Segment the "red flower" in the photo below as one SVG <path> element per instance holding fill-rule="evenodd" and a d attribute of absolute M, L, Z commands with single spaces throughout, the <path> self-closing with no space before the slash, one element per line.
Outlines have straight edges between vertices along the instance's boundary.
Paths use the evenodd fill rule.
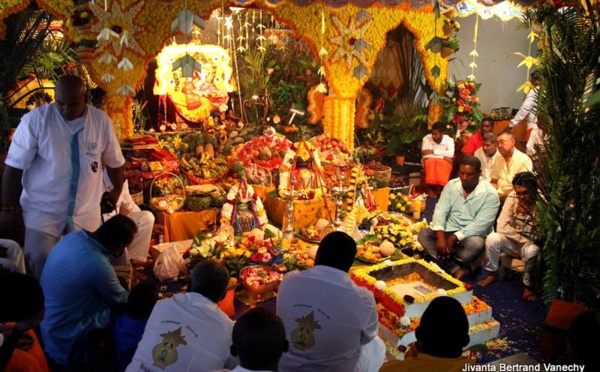
<path fill-rule="evenodd" d="M 469 291 L 473 289 L 473 285 L 470 283 L 465 283 L 465 288 L 468 292 Z"/>
<path fill-rule="evenodd" d="M 263 256 L 261 253 L 257 252 L 256 252 L 252 254 L 250 259 L 251 259 L 252 262 L 262 262 Z"/>
<path fill-rule="evenodd" d="M 405 353 L 407 351 L 407 347 L 404 345 L 399 345 L 397 348 L 397 350 L 401 352 L 401 353 Z"/>

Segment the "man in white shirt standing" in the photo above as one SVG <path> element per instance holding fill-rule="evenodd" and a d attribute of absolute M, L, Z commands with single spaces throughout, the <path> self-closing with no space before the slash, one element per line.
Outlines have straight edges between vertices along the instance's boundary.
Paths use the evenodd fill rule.
<path fill-rule="evenodd" d="M 82 229 L 94 232 L 101 225 L 100 202 L 104 191 L 102 179 L 102 164 L 106 165 L 111 182 L 117 186 L 106 196 L 116 204 L 123 185 L 123 169 L 124 159 L 110 118 L 100 110 L 88 105 L 85 84 L 81 78 L 71 75 L 60 77 L 55 89 L 55 103 L 42 106 L 24 115 L 12 139 L 7 158 L 2 190 L 2 211 L 0 215 L 0 229 L 7 230 L 13 228 L 20 218 L 19 200 L 25 227 L 25 237 L 24 252 L 32 274 L 39 278 L 49 252 L 64 233 Z"/>
<path fill-rule="evenodd" d="M 543 136 L 543 131 L 538 127 L 537 107 L 538 93 L 540 85 L 536 72 L 531 73 L 530 78 L 533 88 L 529 90 L 518 111 L 509 124 L 509 129 L 511 129 L 518 125 L 523 121 L 526 121 L 527 128 L 525 138 L 527 155 L 532 156 L 537 151 L 536 146 L 541 145 Z"/>
<path fill-rule="evenodd" d="M 354 283 L 348 273 L 356 255 L 357 248 L 356 243 L 347 233 L 335 231 L 329 234 L 320 242 L 315 261 L 315 267 L 301 272 L 290 272 L 284 278 L 278 291 L 277 313 L 283 320 L 290 345 L 290 350 L 281 357 L 278 370 L 285 372 L 292 371 L 337 371 L 341 372 L 364 371 L 377 371 L 382 365 L 385 355 L 385 348 L 382 341 L 378 337 L 378 318 L 375 301 L 372 293 Z"/>
<path fill-rule="evenodd" d="M 188 292 L 175 294 L 173 297 L 157 302 L 146 325 L 144 333 L 132 360 L 126 371 L 163 372 L 207 372 L 224 368 L 233 368 L 238 364 L 236 358 L 231 357 L 232 332 L 234 323 L 216 304 L 225 297 L 230 277 L 225 267 L 212 260 L 205 260 L 196 265 L 190 274 L 190 282 Z"/>
<path fill-rule="evenodd" d="M 491 174 L 495 163 L 499 157 L 502 157 L 497 149 L 497 136 L 493 133 L 485 133 L 483 136 L 483 146 L 475 151 L 474 156 L 478 158 L 481 163 L 482 177 L 489 181 L 491 178 Z"/>
<path fill-rule="evenodd" d="M 431 133 L 425 136 L 422 143 L 422 153 L 423 163 L 425 170 L 425 183 L 431 187 L 433 192 L 438 196 L 442 186 L 445 186 L 450 178 L 452 167 L 455 148 L 454 140 L 449 136 L 445 134 L 445 125 L 440 122 L 435 122 L 431 129 Z"/>

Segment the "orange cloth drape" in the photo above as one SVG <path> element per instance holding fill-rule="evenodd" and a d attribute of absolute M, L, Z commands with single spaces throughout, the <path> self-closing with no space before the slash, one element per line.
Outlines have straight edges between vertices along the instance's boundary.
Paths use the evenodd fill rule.
<path fill-rule="evenodd" d="M 157 212 L 157 218 L 159 223 L 164 225 L 165 229 L 164 236 L 164 242 L 180 241 L 192 239 L 197 235 L 199 231 L 203 230 L 212 225 L 216 225 L 218 215 L 220 210 L 212 209 L 196 212 L 186 211 L 180 211 L 170 214 L 162 212 Z"/>
<path fill-rule="evenodd" d="M 434 158 L 430 158 L 425 160 L 425 183 L 429 185 L 438 185 L 442 186 L 446 185 L 449 180 L 452 170 L 452 165 L 449 161 L 442 159 Z"/>
<path fill-rule="evenodd" d="M 33 346 L 27 351 L 16 348 L 8 364 L 5 369 L 5 372 L 19 372 L 23 371 L 34 372 L 49 372 L 47 361 L 38 339 L 33 330 L 30 330 L 26 332 L 33 340 Z"/>

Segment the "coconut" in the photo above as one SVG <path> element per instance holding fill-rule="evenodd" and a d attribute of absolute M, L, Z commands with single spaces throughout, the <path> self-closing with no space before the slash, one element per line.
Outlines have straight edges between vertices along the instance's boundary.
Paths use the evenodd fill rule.
<path fill-rule="evenodd" d="M 329 225 L 329 221 L 325 219 L 322 218 L 318 220 L 315 225 L 315 229 L 318 231 L 323 231 L 323 229 Z"/>
<path fill-rule="evenodd" d="M 258 228 L 254 228 L 248 233 L 248 237 L 254 237 L 256 241 L 263 241 L 264 239 L 264 231 Z"/>
<path fill-rule="evenodd" d="M 318 246 L 317 245 L 313 245 L 309 248 L 308 253 L 309 258 L 310 258 L 314 260 L 316 258 L 316 254 L 318 249 Z"/>
<path fill-rule="evenodd" d="M 382 256 L 386 257 L 390 256 L 394 253 L 395 249 L 394 245 L 390 242 L 386 240 L 387 241 L 382 242 L 379 247 L 379 252 L 380 252 Z"/>

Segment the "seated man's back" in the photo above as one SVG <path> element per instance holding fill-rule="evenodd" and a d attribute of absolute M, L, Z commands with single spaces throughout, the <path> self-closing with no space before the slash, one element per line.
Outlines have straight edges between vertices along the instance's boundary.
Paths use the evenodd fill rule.
<path fill-rule="evenodd" d="M 278 296 L 277 313 L 283 320 L 290 345 L 289 351 L 282 356 L 279 366 L 281 371 L 355 371 L 361 355 L 361 348 L 376 338 L 378 319 L 372 293 L 354 284 L 348 275 L 347 270 L 328 266 L 325 259 L 318 260 L 323 248 L 323 241 L 317 254 L 317 266 L 306 271 L 287 274 L 280 287 Z M 336 232 L 328 235 L 343 234 Z"/>
<path fill-rule="evenodd" d="M 211 371 L 225 367 L 230 368 L 237 364 L 231 357 L 229 349 L 232 343 L 231 336 L 234 323 L 215 304 L 224 296 L 229 279 L 226 269 L 213 261 L 203 261 L 194 268 L 191 275 L 190 292 L 177 294 L 170 298 L 157 302 L 148 321 L 142 338 L 127 371 L 174 371 L 178 372 L 193 371 Z M 214 296 L 201 289 L 208 288 L 214 285 Z"/>

